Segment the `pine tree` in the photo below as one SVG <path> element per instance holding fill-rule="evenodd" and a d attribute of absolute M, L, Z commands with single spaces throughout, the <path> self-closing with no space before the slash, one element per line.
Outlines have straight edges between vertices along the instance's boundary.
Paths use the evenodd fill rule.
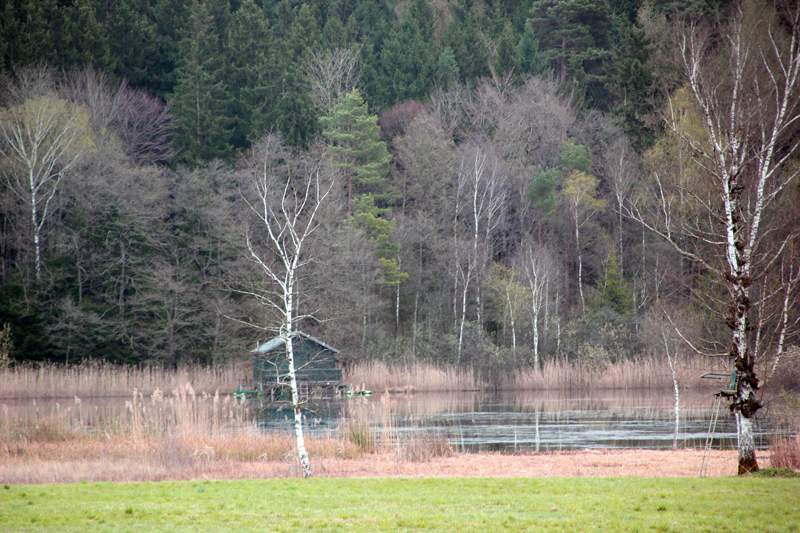
<path fill-rule="evenodd" d="M 575 89 L 587 94 L 587 103 L 599 105 L 603 101 L 598 92 L 605 74 L 605 64 L 610 54 L 607 39 L 610 24 L 608 4 L 606 0 L 537 0 L 533 5 L 531 11 L 531 22 L 538 30 L 539 45 L 543 55 L 553 69 L 561 85 L 569 84 Z"/>
<path fill-rule="evenodd" d="M 386 178 L 391 157 L 384 142 L 379 140 L 380 128 L 377 123 L 377 116 L 370 114 L 367 105 L 356 88 L 344 97 L 340 103 L 334 108 L 330 116 L 320 118 L 323 128 L 323 134 L 331 145 L 331 151 L 339 166 L 343 168 L 348 179 L 348 195 L 349 213 L 353 212 L 352 207 L 357 197 L 370 193 L 376 201 L 385 205 L 391 197 Z"/>

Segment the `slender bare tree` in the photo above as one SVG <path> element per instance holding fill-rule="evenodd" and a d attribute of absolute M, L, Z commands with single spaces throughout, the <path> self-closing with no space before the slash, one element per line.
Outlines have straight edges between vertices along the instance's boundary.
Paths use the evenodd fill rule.
<path fill-rule="evenodd" d="M 534 368 L 539 370 L 539 346 L 540 336 L 539 327 L 547 302 L 547 293 L 548 281 L 554 274 L 554 262 L 552 256 L 546 248 L 537 246 L 531 238 L 522 246 L 516 259 L 520 269 L 524 273 L 528 284 L 530 301 L 529 311 L 531 315 L 534 361 Z"/>
<path fill-rule="evenodd" d="M 459 216 L 464 211 L 463 219 L 467 234 L 468 244 L 463 257 L 456 257 L 456 286 L 461 285 L 461 302 L 457 362 L 460 363 L 466 317 L 467 299 L 472 284 L 477 281 L 475 292 L 478 324 L 482 324 L 482 311 L 480 279 L 484 274 L 487 262 L 491 258 L 493 234 L 501 220 L 505 201 L 504 177 L 500 172 L 498 159 L 479 146 L 472 146 L 464 154 L 458 174 L 458 180 L 455 217 L 457 239 Z"/>
<path fill-rule="evenodd" d="M 323 115 L 328 116 L 343 96 L 355 88 L 359 77 L 358 51 L 353 49 L 335 48 L 324 52 L 311 50 L 303 63 L 303 70 L 310 85 L 311 98 L 315 106 L 320 109 Z"/>
<path fill-rule="evenodd" d="M 247 254 L 271 288 L 245 291 L 278 316 L 278 326 L 264 328 L 276 330 L 286 348 L 289 382 L 294 413 L 295 435 L 303 477 L 312 475 L 305 444 L 302 420 L 302 404 L 298 389 L 293 344 L 298 322 L 308 316 L 296 312 L 298 293 L 298 272 L 312 260 L 304 251 L 319 224 L 317 216 L 323 203 L 333 188 L 333 180 L 325 182 L 323 174 L 328 165 L 323 157 L 298 158 L 283 147 L 279 138 L 270 134 L 252 149 L 253 162 L 251 189 L 244 197 L 257 221 L 257 226 L 248 228 L 245 234 Z"/>

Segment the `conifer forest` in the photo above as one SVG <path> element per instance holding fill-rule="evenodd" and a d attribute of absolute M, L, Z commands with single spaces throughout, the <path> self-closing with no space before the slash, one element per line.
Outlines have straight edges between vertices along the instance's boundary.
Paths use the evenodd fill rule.
<path fill-rule="evenodd" d="M 276 335 L 278 288 L 282 259 L 267 243 L 291 244 L 292 232 L 272 234 L 271 213 L 301 226 L 311 203 L 316 214 L 296 263 L 295 327 L 336 347 L 348 363 L 375 360 L 469 366 L 493 382 L 556 358 L 601 368 L 618 360 L 683 352 L 730 357 L 743 379 L 732 401 L 746 418 L 760 407 L 751 395 L 800 345 L 800 152 L 800 8 L 792 0 L 84 0 L 0 0 L 0 324 L 10 347 L 4 364 L 107 362 L 140 365 L 224 364 Z"/>

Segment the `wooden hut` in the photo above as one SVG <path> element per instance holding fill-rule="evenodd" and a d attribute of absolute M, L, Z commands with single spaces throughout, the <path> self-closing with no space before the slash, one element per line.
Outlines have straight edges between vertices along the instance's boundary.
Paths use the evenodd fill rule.
<path fill-rule="evenodd" d="M 293 336 L 293 348 L 296 376 L 301 399 L 322 399 L 340 396 L 344 388 L 341 363 L 337 358 L 339 351 L 323 342 L 303 332 L 298 331 Z M 274 400 L 290 398 L 289 386 L 288 363 L 285 342 L 279 336 L 260 345 L 249 353 L 254 354 L 253 378 L 254 388 Z"/>

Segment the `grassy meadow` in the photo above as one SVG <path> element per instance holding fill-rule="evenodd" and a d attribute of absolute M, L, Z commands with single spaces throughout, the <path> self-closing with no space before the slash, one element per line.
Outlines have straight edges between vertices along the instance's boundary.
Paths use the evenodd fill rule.
<path fill-rule="evenodd" d="M 301 479 L 135 483 L 88 483 L 53 485 L 6 485 L 0 488 L 0 531 L 28 532 L 51 531 L 71 532 L 100 531 L 158 532 L 163 531 L 333 531 L 352 532 L 393 531 L 491 531 L 584 532 L 588 531 L 693 532 L 787 532 L 800 530 L 800 479 L 748 478 L 701 479 L 579 478 L 343 479 Z"/>

